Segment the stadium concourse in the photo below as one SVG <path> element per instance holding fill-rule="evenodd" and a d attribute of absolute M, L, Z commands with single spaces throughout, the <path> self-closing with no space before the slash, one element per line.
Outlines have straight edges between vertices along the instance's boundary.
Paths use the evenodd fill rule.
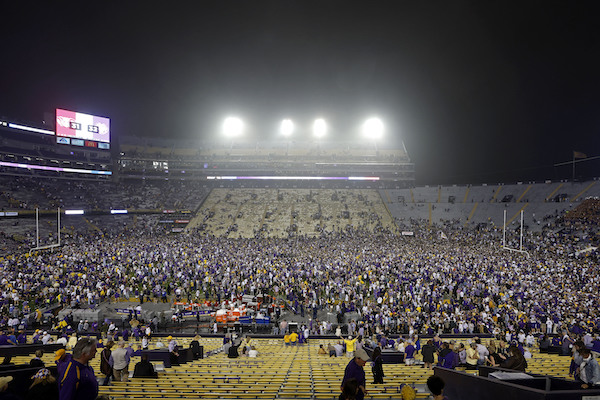
<path fill-rule="evenodd" d="M 161 371 L 158 381 L 133 380 L 101 389 L 113 398 L 192 396 L 232 398 L 330 398 L 337 395 L 346 359 L 317 356 L 318 346 L 336 343 L 335 333 L 362 337 L 363 342 L 381 343 L 381 336 L 416 341 L 417 337 L 451 333 L 452 347 L 459 353 L 459 342 L 468 343 L 460 334 L 496 337 L 501 353 L 511 340 L 523 341 L 526 335 L 552 334 L 556 345 L 580 338 L 588 341 L 600 331 L 597 261 L 597 204 L 594 181 L 586 183 L 557 183 L 488 187 L 388 189 L 203 188 L 179 183 L 147 183 L 139 187 L 157 195 L 155 201 L 193 201 L 197 206 L 186 230 L 176 234 L 160 225 L 161 215 L 148 214 L 117 216 L 68 217 L 61 247 L 48 251 L 27 251 L 35 244 L 31 219 L 3 219 L 4 241 L 1 273 L 3 329 L 35 328 L 37 309 L 66 307 L 88 309 L 125 300 L 171 303 L 178 300 L 200 303 L 207 301 L 217 308 L 240 306 L 244 295 L 270 295 L 278 306 L 260 312 L 270 315 L 277 338 L 252 339 L 259 357 L 230 360 L 221 352 L 222 338 L 202 338 L 208 358 Z M 46 191 L 40 192 L 36 178 L 20 178 L 2 197 L 5 210 L 31 211 L 52 184 L 52 196 L 66 207 L 70 201 L 90 204 L 98 199 L 96 183 L 78 182 L 79 195 L 61 191 L 62 181 L 46 181 Z M 425 379 L 432 372 L 418 365 L 386 365 L 386 385 L 368 385 L 373 398 L 398 398 L 404 383 L 416 388 L 418 396 L 425 396 Z M 529 371 L 567 377 L 570 359 L 532 350 Z M 507 244 L 514 248 L 520 246 L 515 215 L 527 207 L 529 216 L 523 242 L 526 253 L 502 250 L 502 210 L 509 209 Z M 282 343 L 281 321 L 298 320 L 302 336 L 308 336 L 308 345 L 291 348 Z M 100 186 L 112 194 L 108 203 L 127 205 L 127 199 L 140 194 L 123 185 L 106 182 Z M 101 321 L 79 334 L 103 334 L 108 324 Z M 64 332 L 52 331 L 53 340 L 72 332 L 58 320 L 50 320 Z M 45 232 L 56 232 L 53 219 L 42 219 Z M 172 187 L 172 197 L 160 197 L 161 190 Z M 162 339 L 151 336 L 150 348 L 155 348 Z M 190 338 L 179 336 L 179 346 L 186 347 Z M 102 380 L 97 357 L 93 363 L 97 376 Z M 325 315 L 336 315 L 333 323 Z"/>

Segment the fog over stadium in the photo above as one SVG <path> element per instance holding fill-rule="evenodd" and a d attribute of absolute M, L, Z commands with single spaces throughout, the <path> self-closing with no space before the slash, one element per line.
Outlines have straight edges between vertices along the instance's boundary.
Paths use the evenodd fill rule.
<path fill-rule="evenodd" d="M 394 146 L 402 140 L 416 167 L 417 184 L 477 183 L 571 178 L 570 166 L 555 168 L 552 164 L 571 160 L 574 149 L 595 157 L 598 143 L 599 36 L 592 2 L 521 2 L 517 3 L 453 2 L 258 1 L 252 2 L 212 1 L 193 4 L 165 4 L 155 8 L 135 2 L 102 5 L 41 3 L 31 6 L 16 2 L 6 5 L 1 29 L 2 49 L 0 116 L 40 122 L 44 113 L 60 108 L 111 117 L 114 141 L 124 136 L 212 140 L 226 116 L 234 114 L 245 121 L 247 140 L 276 140 L 281 119 L 288 118 L 298 125 L 291 141 L 307 133 L 315 118 L 324 118 L 328 124 L 327 140 L 343 140 L 357 133 L 365 119 L 376 114 L 385 122 L 386 132 L 381 144 Z M 596 176 L 597 162 L 582 162 L 578 167 L 580 177 Z"/>

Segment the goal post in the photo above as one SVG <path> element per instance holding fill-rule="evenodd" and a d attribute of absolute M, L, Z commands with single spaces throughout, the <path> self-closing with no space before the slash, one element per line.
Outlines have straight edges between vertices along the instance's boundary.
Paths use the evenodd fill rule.
<path fill-rule="evenodd" d="M 507 219 L 506 221 L 507 215 L 507 211 L 505 208 L 504 213 L 503 231 L 502 244 L 502 249 L 512 252 L 517 252 L 525 254 L 529 257 L 530 256 L 529 252 L 523 250 L 523 230 L 524 212 L 525 211 L 521 210 L 520 215 L 521 219 L 520 220 L 520 242 L 519 249 L 511 248 L 506 246 L 506 235 Z"/>
<path fill-rule="evenodd" d="M 50 245 L 40 246 L 39 223 L 39 208 L 36 208 L 36 247 L 30 248 L 29 253 L 30 255 L 33 251 L 51 249 L 56 248 L 61 246 L 61 223 L 60 208 L 57 209 L 57 234 L 58 242 Z"/>

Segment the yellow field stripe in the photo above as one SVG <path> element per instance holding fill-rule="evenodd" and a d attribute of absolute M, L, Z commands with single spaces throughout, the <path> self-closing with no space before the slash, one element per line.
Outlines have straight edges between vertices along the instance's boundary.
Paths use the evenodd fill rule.
<path fill-rule="evenodd" d="M 596 181 L 595 181 L 590 184 L 583 190 L 573 198 L 572 197 L 571 201 L 575 201 L 591 188 L 593 186 L 596 184 Z"/>
<path fill-rule="evenodd" d="M 521 201 L 521 200 L 527 192 L 531 189 L 532 185 L 529 185 L 517 200 L 517 203 Z"/>
<path fill-rule="evenodd" d="M 475 203 L 468 217 L 466 223 L 465 221 L 465 226 L 466 226 L 473 216 L 477 208 L 479 203 Z"/>
<path fill-rule="evenodd" d="M 546 201 L 550 199 L 564 184 L 565 183 L 560 183 L 545 199 Z"/>
<path fill-rule="evenodd" d="M 470 186 L 467 186 L 467 191 L 466 189 L 465 195 L 463 201 L 463 203 L 466 203 L 467 201 L 468 195 L 470 191 Z"/>
<path fill-rule="evenodd" d="M 502 188 L 502 185 L 499 185 L 490 202 L 493 203 L 497 197 L 498 195 L 498 194 Z"/>
<path fill-rule="evenodd" d="M 529 204 L 530 203 L 525 203 L 514 216 L 511 217 L 506 223 L 505 227 L 509 225 L 512 221 L 520 215 L 521 211 L 523 211 Z"/>

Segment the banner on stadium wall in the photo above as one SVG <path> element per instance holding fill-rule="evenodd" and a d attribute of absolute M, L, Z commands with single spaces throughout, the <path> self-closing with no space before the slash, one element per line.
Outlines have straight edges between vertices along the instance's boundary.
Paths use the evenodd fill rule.
<path fill-rule="evenodd" d="M 204 303 L 196 303 L 178 302 L 174 302 L 173 305 L 176 306 L 195 307 L 200 307 L 207 306 L 208 304 L 208 302 Z M 210 311 L 208 312 L 214 312 L 214 310 Z"/>
<path fill-rule="evenodd" d="M 191 221 L 187 219 L 184 219 L 180 220 L 175 220 L 175 223 L 178 224 L 186 224 L 190 222 Z"/>
<path fill-rule="evenodd" d="M 402 231 L 401 235 L 404 236 L 414 236 L 414 232 L 412 231 Z"/>
<path fill-rule="evenodd" d="M 174 302 L 173 305 L 176 306 L 196 307 L 211 307 L 212 305 L 213 304 L 209 301 L 206 301 L 202 303 L 196 303 L 178 302 Z"/>
<path fill-rule="evenodd" d="M 131 311 L 131 313 L 137 315 L 141 315 L 141 311 L 136 310 L 124 309 L 120 308 L 122 309 L 117 308 L 116 311 L 116 313 L 120 315 L 122 314 L 129 315 Z"/>
<path fill-rule="evenodd" d="M 172 228 L 171 232 L 174 233 L 180 233 L 184 231 L 184 228 Z"/>
<path fill-rule="evenodd" d="M 243 316 L 239 317 L 238 322 L 242 324 L 251 324 L 253 319 L 249 316 Z M 256 318 L 254 322 L 257 324 L 269 324 L 270 322 L 270 317 L 264 317 L 262 318 Z"/>
<path fill-rule="evenodd" d="M 204 310 L 200 311 L 185 311 L 180 314 L 184 317 L 194 317 L 197 315 L 209 315 L 214 311 L 207 310 Z"/>

